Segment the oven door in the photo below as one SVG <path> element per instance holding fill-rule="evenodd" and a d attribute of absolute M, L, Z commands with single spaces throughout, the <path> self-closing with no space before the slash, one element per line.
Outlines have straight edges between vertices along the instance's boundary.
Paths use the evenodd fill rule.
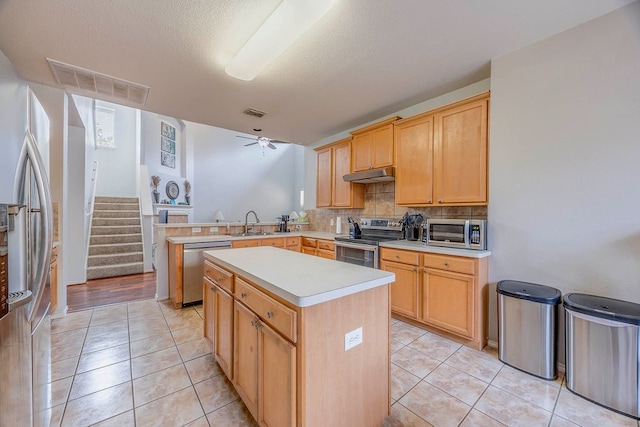
<path fill-rule="evenodd" d="M 355 243 L 335 240 L 335 254 L 336 260 L 367 267 L 378 268 L 378 247 L 373 245 Z"/>

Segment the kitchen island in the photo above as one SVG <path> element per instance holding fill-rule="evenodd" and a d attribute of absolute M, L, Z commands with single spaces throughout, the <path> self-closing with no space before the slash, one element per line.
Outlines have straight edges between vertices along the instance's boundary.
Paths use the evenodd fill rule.
<path fill-rule="evenodd" d="M 205 252 L 204 302 L 205 318 L 205 336 L 211 344 L 214 356 L 248 408 L 260 425 L 289 426 L 379 426 L 390 411 L 390 320 L 389 285 L 396 277 L 391 273 L 271 247 L 253 247 Z"/>

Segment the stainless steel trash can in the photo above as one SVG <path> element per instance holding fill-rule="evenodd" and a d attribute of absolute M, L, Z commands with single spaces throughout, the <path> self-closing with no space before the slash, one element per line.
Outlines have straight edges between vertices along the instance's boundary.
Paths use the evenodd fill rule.
<path fill-rule="evenodd" d="M 557 355 L 557 345 L 556 341 L 558 308 L 562 293 L 557 289 L 547 286 L 525 282 L 509 280 L 504 280 L 497 283 L 499 319 L 499 359 L 510 366 L 544 379 L 551 380 L 557 377 L 556 359 Z"/>
<path fill-rule="evenodd" d="M 566 343 L 566 374 L 567 388 L 576 394 L 615 411 L 640 419 L 640 403 L 639 388 L 640 304 L 586 294 L 572 293 L 564 296 Z"/>

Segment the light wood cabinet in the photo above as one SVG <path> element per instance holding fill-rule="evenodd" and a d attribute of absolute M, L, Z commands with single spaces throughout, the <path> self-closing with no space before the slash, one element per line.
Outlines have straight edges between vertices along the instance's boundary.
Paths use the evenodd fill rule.
<path fill-rule="evenodd" d="M 393 117 L 385 120 L 357 130 L 351 133 L 353 136 L 352 151 L 352 171 L 354 172 L 390 166 L 394 165 L 394 130 L 393 123 L 400 118 Z"/>
<path fill-rule="evenodd" d="M 396 276 L 396 280 L 391 286 L 391 311 L 398 313 L 414 318 L 418 318 L 418 292 L 420 280 L 419 268 L 417 265 L 403 264 L 395 262 L 391 262 L 383 260 L 381 263 L 381 269 L 387 271 L 394 273 Z"/>
<path fill-rule="evenodd" d="M 356 184 L 344 181 L 343 176 L 351 172 L 351 137 L 316 149 L 317 155 L 317 175 L 316 206 L 330 208 L 364 208 L 364 186 L 361 184 Z"/>
<path fill-rule="evenodd" d="M 421 319 L 428 323 L 467 338 L 474 338 L 473 322 L 474 316 L 474 292 L 475 280 L 473 275 L 454 273 L 429 268 L 425 268 L 423 278 Z"/>
<path fill-rule="evenodd" d="M 434 148 L 434 188 L 438 204 L 484 204 L 488 203 L 487 180 L 488 158 L 488 99 L 483 99 L 447 110 L 435 115 L 436 142 Z"/>
<path fill-rule="evenodd" d="M 258 396 L 258 335 L 256 325 L 257 317 L 247 308 L 242 304 L 235 300 L 234 307 L 234 354 L 233 383 L 238 393 L 243 400 L 248 409 L 256 420 L 258 417 L 257 408 Z"/>
<path fill-rule="evenodd" d="M 233 272 L 226 271 L 233 278 L 232 309 L 232 337 L 226 341 L 234 344 L 230 363 L 232 375 L 225 371 L 245 405 L 260 426 L 378 425 L 389 412 L 389 394 L 388 371 L 390 362 L 389 347 L 389 312 L 379 307 L 389 307 L 389 292 L 387 286 L 379 287 L 308 307 L 297 307 Z M 356 325 L 362 327 L 366 338 L 362 343 L 345 353 L 344 347 L 344 333 L 351 331 Z M 205 326 L 210 312 L 224 313 L 217 304 L 205 304 Z M 214 344 L 221 341 L 221 329 L 214 325 Z M 225 271 L 223 267 L 213 264 L 218 270 Z M 307 239 L 317 244 L 320 239 Z M 207 275 L 204 282 L 212 282 Z M 370 373 L 380 372 L 382 377 Z M 216 316 L 216 323 L 222 324 Z"/>
<path fill-rule="evenodd" d="M 8 286 L 8 255 L 0 255 L 0 318 L 6 315 L 9 311 L 8 306 L 9 284 Z"/>
<path fill-rule="evenodd" d="M 335 244 L 333 241 L 325 239 L 318 239 L 303 237 L 302 240 L 301 252 L 307 254 L 313 255 L 329 259 L 335 259 Z"/>
<path fill-rule="evenodd" d="M 213 352 L 215 358 L 223 371 L 229 379 L 233 379 L 233 324 L 234 304 L 233 297 L 225 291 L 217 286 L 215 286 L 213 295 L 214 331 L 215 338 Z"/>
<path fill-rule="evenodd" d="M 464 343 L 477 349 L 482 349 L 486 345 L 487 333 L 488 275 L 488 258 L 475 258 L 445 255 L 387 248 L 381 248 L 381 269 L 396 273 L 396 282 L 391 285 L 391 310 L 394 315 Z"/>
<path fill-rule="evenodd" d="M 285 239 L 285 249 L 293 251 L 300 252 L 301 238 L 299 237 L 288 237 L 286 238 Z"/>
<path fill-rule="evenodd" d="M 244 239 L 240 240 L 232 240 L 231 243 L 232 248 L 239 248 L 254 247 L 261 246 L 261 239 Z"/>
<path fill-rule="evenodd" d="M 396 204 L 407 206 L 431 206 L 486 205 L 488 200 L 488 116 L 489 97 L 488 92 L 438 109 L 395 122 L 396 187 Z"/>
<path fill-rule="evenodd" d="M 203 296 L 204 322 L 204 336 L 213 352 L 214 346 L 214 319 L 215 315 L 214 304 L 214 285 L 209 278 L 205 276 L 203 279 Z"/>

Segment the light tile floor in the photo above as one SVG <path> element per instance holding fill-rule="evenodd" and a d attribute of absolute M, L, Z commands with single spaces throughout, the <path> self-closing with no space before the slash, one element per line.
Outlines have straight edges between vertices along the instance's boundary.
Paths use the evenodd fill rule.
<path fill-rule="evenodd" d="M 202 305 L 175 311 L 167 303 L 149 300 L 121 304 L 73 313 L 52 321 L 52 393 L 50 405 L 52 426 L 252 426 L 256 425 L 231 385 L 217 365 L 203 337 Z M 395 319 L 392 323 L 392 414 L 383 422 L 385 426 L 575 426 L 639 426 L 638 422 L 577 397 L 567 390 L 562 378 L 554 382 L 544 381 L 511 368 L 500 362 L 495 351 L 478 352 Z"/>

